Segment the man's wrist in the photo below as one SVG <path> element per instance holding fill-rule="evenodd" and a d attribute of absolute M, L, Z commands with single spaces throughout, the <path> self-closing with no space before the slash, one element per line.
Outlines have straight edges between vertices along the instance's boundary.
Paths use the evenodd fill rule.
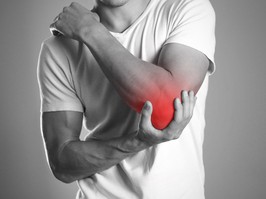
<path fill-rule="evenodd" d="M 90 26 L 83 27 L 81 31 L 79 33 L 79 37 L 81 42 L 86 43 L 84 44 L 89 45 L 91 43 L 90 41 L 94 40 L 99 38 L 99 36 L 109 33 L 107 29 L 100 23 L 97 24 L 92 27 Z"/>
<path fill-rule="evenodd" d="M 121 143 L 123 145 L 119 147 L 122 148 L 127 152 L 130 153 L 137 153 L 141 151 L 150 147 L 151 145 L 146 142 L 142 141 L 144 140 L 139 139 L 138 135 L 137 137 L 137 131 L 135 134 L 127 135 L 126 134 L 125 141 Z"/>

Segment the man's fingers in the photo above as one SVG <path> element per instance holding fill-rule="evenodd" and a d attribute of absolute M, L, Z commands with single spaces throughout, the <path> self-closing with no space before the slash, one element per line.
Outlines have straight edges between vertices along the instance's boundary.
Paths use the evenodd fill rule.
<path fill-rule="evenodd" d="M 184 118 L 188 118 L 190 113 L 190 106 L 188 92 L 186 91 L 182 91 L 182 96 L 183 112 L 183 116 Z"/>
<path fill-rule="evenodd" d="M 194 102 L 195 98 L 194 93 L 193 91 L 189 91 L 188 96 L 189 94 L 189 115 L 192 116 L 194 107 Z"/>
<path fill-rule="evenodd" d="M 178 124 L 181 120 L 182 122 L 183 116 L 183 107 L 179 98 L 176 98 L 174 102 L 174 106 L 175 110 L 174 113 L 174 119 Z"/>
<path fill-rule="evenodd" d="M 70 7 L 82 7 L 79 3 L 75 2 L 72 2 L 70 5 Z"/>

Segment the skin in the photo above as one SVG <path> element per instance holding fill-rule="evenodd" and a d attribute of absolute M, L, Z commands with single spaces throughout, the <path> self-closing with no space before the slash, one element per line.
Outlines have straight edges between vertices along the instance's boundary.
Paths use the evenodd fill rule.
<path fill-rule="evenodd" d="M 98 62 L 101 69 L 123 99 L 134 109 L 141 112 L 141 116 L 138 130 L 121 137 L 104 141 L 89 139 L 85 141 L 79 140 L 83 115 L 79 112 L 64 111 L 56 112 L 44 112 L 42 116 L 42 130 L 50 166 L 56 178 L 67 183 L 87 177 L 114 166 L 125 158 L 149 147 L 178 138 L 191 119 L 196 100 L 195 93 L 199 90 L 207 71 L 209 62 L 205 55 L 191 48 L 178 44 L 167 44 L 162 48 L 157 65 L 142 61 L 129 53 L 108 31 L 121 32 L 127 28 L 143 11 L 147 5 L 148 1 L 138 0 L 102 0 L 97 2 L 93 12 L 88 10 L 77 3 L 73 3 L 68 7 L 64 8 L 63 12 L 58 15 L 57 19 L 51 26 L 66 37 L 83 42 L 90 50 Z M 157 111 L 160 104 L 166 102 L 172 110 L 171 120 L 162 129 L 156 129 L 152 123 L 152 113 Z"/>
<path fill-rule="evenodd" d="M 101 4 L 101 6 L 112 7 L 120 7 L 126 4 L 126 2 L 127 4 L 129 0 L 96 0 L 96 2 L 98 5 Z"/>

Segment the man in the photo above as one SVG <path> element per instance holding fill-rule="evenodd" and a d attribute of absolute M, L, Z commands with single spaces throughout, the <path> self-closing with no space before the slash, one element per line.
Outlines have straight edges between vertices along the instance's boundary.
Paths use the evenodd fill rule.
<path fill-rule="evenodd" d="M 50 38 L 43 43 L 38 64 L 38 74 L 42 103 L 42 130 L 50 167 L 56 178 L 67 183 L 77 181 L 80 188 L 76 198 L 112 198 L 133 199 L 141 198 L 148 199 L 204 199 L 204 171 L 202 157 L 203 132 L 205 127 L 204 112 L 209 76 L 214 70 L 214 51 L 215 41 L 214 34 L 215 18 L 213 10 L 208 0 L 97 0 L 92 12 L 77 3 L 73 3 L 58 15 L 51 27 L 62 35 Z M 84 141 L 79 139 L 83 117 L 86 127 L 90 132 Z M 197 93 L 197 103 L 194 94 Z"/>

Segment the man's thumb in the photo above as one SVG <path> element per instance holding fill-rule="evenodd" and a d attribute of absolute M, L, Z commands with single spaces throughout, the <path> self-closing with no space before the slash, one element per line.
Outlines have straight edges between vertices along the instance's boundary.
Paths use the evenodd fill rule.
<path fill-rule="evenodd" d="M 152 110 L 152 106 L 151 102 L 147 101 L 146 101 L 143 107 L 141 112 L 140 125 L 141 128 L 146 128 L 150 126 L 151 124 L 151 118 Z"/>

